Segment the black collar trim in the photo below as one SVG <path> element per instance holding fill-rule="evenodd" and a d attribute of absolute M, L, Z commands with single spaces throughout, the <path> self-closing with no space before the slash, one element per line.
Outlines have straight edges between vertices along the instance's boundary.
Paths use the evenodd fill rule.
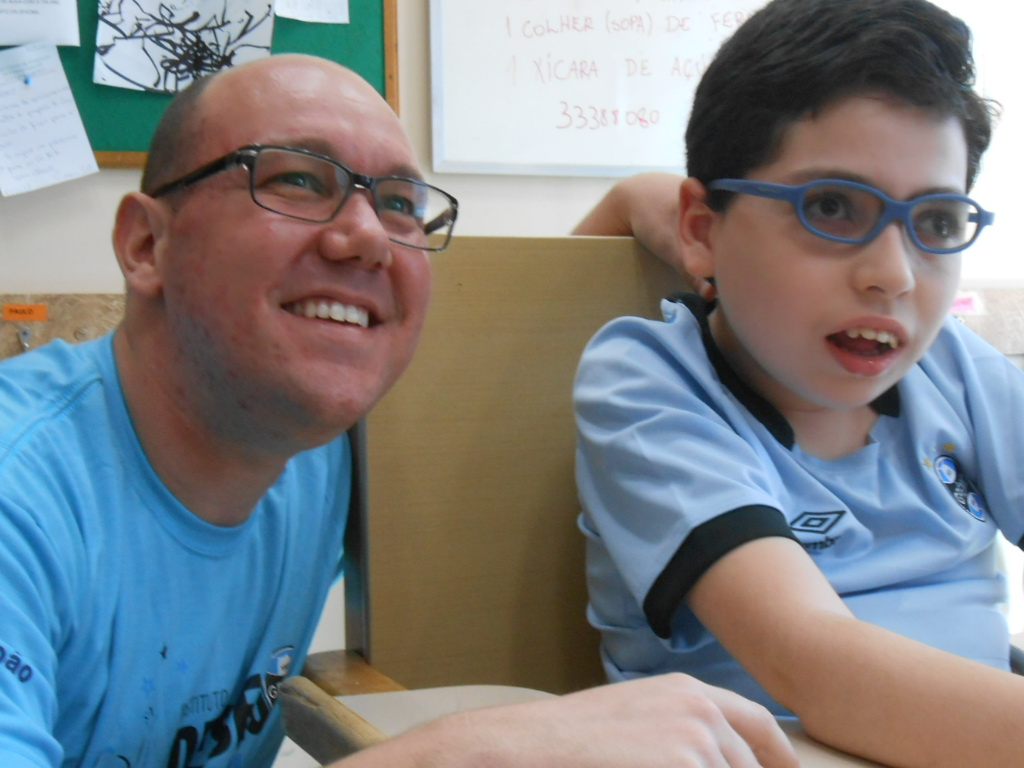
<path fill-rule="evenodd" d="M 707 318 L 716 302 L 706 300 L 694 293 L 677 293 L 669 296 L 668 300 L 685 305 L 699 323 L 704 346 L 710 362 L 724 385 L 752 415 L 760 421 L 780 443 L 790 451 L 795 446 L 795 435 L 791 426 L 782 414 L 767 400 L 749 386 L 731 367 L 713 339 Z M 894 417 L 900 416 L 900 396 L 897 386 L 893 386 L 873 401 L 870 405 L 879 415 Z"/>

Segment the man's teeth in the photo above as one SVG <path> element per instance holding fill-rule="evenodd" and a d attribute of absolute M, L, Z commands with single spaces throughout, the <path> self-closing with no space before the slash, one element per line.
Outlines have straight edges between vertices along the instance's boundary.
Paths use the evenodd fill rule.
<path fill-rule="evenodd" d="M 870 328 L 852 328 L 845 332 L 847 336 L 854 339 L 859 338 L 876 341 L 881 344 L 885 344 L 894 349 L 898 348 L 900 343 L 897 337 L 889 332 L 884 330 L 878 330 Z"/>
<path fill-rule="evenodd" d="M 296 302 L 292 307 L 292 311 L 296 314 L 310 318 L 328 319 L 339 322 L 355 324 L 365 328 L 369 326 L 369 315 L 367 309 L 334 301 L 309 299 L 301 302 Z"/>

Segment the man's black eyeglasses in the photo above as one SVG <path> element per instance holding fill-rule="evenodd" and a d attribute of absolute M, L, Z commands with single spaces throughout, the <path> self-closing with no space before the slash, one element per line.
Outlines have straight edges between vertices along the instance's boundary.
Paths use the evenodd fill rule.
<path fill-rule="evenodd" d="M 178 179 L 160 187 L 150 195 L 155 198 L 189 187 L 220 172 L 243 166 L 249 171 L 250 190 L 253 201 L 262 208 L 293 218 L 320 223 L 329 221 L 336 217 L 356 187 L 369 191 L 377 215 L 390 240 L 399 244 L 427 251 L 441 251 L 449 244 L 458 210 L 458 200 L 442 190 L 417 179 L 394 176 L 376 178 L 357 173 L 328 156 L 297 148 L 263 145 L 248 145 L 217 159 Z"/>

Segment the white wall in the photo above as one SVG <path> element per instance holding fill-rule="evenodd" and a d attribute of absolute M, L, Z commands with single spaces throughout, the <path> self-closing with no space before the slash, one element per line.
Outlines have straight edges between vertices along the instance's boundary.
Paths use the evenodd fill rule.
<path fill-rule="evenodd" d="M 122 279 L 110 246 L 111 226 L 117 203 L 123 193 L 139 185 L 138 171 L 105 170 L 95 175 L 16 196 L 0 198 L 0 293 L 116 293 L 122 291 Z"/>
<path fill-rule="evenodd" d="M 983 159 L 981 175 L 971 195 L 983 207 L 996 213 L 995 225 L 983 232 L 977 244 L 963 254 L 963 283 L 997 287 L 1024 283 L 1024 252 L 1014 224 L 1020 206 L 1024 205 L 1024 190 L 1019 181 L 1024 173 L 1024 145 L 1020 140 L 1024 126 L 1024 103 L 1019 85 L 1017 55 L 1020 45 L 1020 27 L 1008 21 L 1003 0 L 932 0 L 969 24 L 974 36 L 974 52 L 979 76 L 977 88 L 982 95 L 1000 102 L 1003 111 L 996 125 L 991 146 Z"/>

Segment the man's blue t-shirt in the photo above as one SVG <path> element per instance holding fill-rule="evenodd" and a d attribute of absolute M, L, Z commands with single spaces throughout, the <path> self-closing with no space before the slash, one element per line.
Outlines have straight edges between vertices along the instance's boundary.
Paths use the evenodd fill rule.
<path fill-rule="evenodd" d="M 578 431 L 577 478 L 583 509 L 580 524 L 586 536 L 590 620 L 601 632 L 604 667 L 613 681 L 676 670 L 737 691 L 784 714 L 685 606 L 686 593 L 717 559 L 747 541 L 769 535 L 797 539 L 858 617 L 929 644 L 1000 668 L 1008 667 L 1008 626 L 1000 609 L 1007 596 L 996 540 L 1000 531 L 1015 544 L 1024 536 L 1024 373 L 952 317 L 925 356 L 895 388 L 873 404 L 880 415 L 864 448 L 838 459 L 825 461 L 802 451 L 784 418 L 728 367 L 710 336 L 702 305 L 663 302 L 664 322 L 621 317 L 601 329 L 583 354 L 574 391 Z"/>
<path fill-rule="evenodd" d="M 264 768 L 272 763 L 283 736 L 275 697 L 278 681 L 301 667 L 330 587 L 339 574 L 350 487 L 351 458 L 347 438 L 295 456 L 246 522 L 234 527 L 216 527 L 196 517 L 169 492 L 150 465 L 132 427 L 114 364 L 111 335 L 97 341 L 73 346 L 58 342 L 0 364 L 0 764 L 7 768 Z"/>

